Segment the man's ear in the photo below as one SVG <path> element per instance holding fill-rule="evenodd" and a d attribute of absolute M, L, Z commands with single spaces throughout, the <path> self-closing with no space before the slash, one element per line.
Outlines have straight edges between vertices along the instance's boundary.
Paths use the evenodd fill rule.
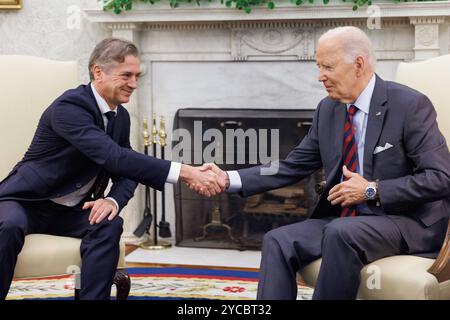
<path fill-rule="evenodd" d="M 356 59 L 354 67 L 355 66 L 357 76 L 361 76 L 364 72 L 366 66 L 366 62 L 363 56 L 357 56 Z"/>
<path fill-rule="evenodd" d="M 101 82 L 103 75 L 103 73 L 101 67 L 97 65 L 94 65 L 92 69 L 92 73 L 94 77 L 94 80 L 98 82 Z"/>

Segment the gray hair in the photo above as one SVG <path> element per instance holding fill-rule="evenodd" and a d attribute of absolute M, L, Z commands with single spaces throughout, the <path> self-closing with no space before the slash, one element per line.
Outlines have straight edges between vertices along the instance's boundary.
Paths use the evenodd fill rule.
<path fill-rule="evenodd" d="M 122 63 L 127 55 L 132 55 L 139 58 L 139 53 L 137 48 L 132 42 L 125 40 L 117 38 L 106 38 L 96 45 L 96 46 L 91 54 L 89 61 L 89 67 L 88 65 L 90 79 L 94 81 L 93 69 L 94 65 L 98 65 L 104 68 L 106 67 L 114 61 L 120 63 Z"/>
<path fill-rule="evenodd" d="M 355 62 L 356 56 L 363 56 L 371 69 L 375 71 L 376 61 L 375 54 L 372 43 L 366 34 L 360 29 L 356 27 L 350 26 L 344 26 L 331 29 L 326 32 L 319 38 L 318 43 L 335 38 L 340 38 L 340 47 L 344 55 L 345 62 L 351 63 Z"/>

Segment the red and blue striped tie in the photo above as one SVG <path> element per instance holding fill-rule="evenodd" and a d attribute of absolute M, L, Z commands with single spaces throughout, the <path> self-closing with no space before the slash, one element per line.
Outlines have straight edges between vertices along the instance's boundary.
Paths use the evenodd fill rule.
<path fill-rule="evenodd" d="M 344 133 L 343 156 L 343 163 L 349 171 L 356 172 L 358 160 L 357 153 L 357 148 L 354 134 L 353 119 L 354 114 L 358 111 L 357 107 L 351 104 L 348 109 L 346 122 L 344 126 Z M 356 206 L 351 206 L 342 208 L 341 217 L 347 217 L 356 216 L 357 214 Z M 343 179 L 345 182 L 348 178 L 344 176 Z"/>

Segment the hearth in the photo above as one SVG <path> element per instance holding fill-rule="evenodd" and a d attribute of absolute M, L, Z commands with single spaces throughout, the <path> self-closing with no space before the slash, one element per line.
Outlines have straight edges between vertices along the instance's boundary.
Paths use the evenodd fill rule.
<path fill-rule="evenodd" d="M 314 110 L 222 109 L 190 109 L 179 109 L 174 120 L 174 130 L 172 152 L 172 157 L 189 164 L 200 165 L 204 162 L 214 161 L 222 170 L 236 170 L 278 159 L 283 159 L 301 140 L 307 133 L 311 126 Z M 312 176 L 294 185 L 245 198 L 236 193 L 226 193 L 209 198 L 201 197 L 180 182 L 174 188 L 176 219 L 176 242 L 177 246 L 212 248 L 223 248 L 244 250 L 249 249 L 260 249 L 263 236 L 266 232 L 276 227 L 304 220 L 310 215 L 317 198 L 314 188 L 315 184 L 322 180 L 322 172 L 317 172 Z"/>

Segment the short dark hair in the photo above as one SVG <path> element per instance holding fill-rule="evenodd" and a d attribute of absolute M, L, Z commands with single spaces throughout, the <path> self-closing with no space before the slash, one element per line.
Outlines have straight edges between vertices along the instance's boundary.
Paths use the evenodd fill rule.
<path fill-rule="evenodd" d="M 131 42 L 123 39 L 115 38 L 106 38 L 96 45 L 96 46 L 91 54 L 89 61 L 89 67 L 88 65 L 90 79 L 94 80 L 93 70 L 93 66 L 97 64 L 103 67 L 105 67 L 113 61 L 117 62 L 122 63 L 127 55 L 132 55 L 139 58 L 139 52 L 136 46 Z"/>

